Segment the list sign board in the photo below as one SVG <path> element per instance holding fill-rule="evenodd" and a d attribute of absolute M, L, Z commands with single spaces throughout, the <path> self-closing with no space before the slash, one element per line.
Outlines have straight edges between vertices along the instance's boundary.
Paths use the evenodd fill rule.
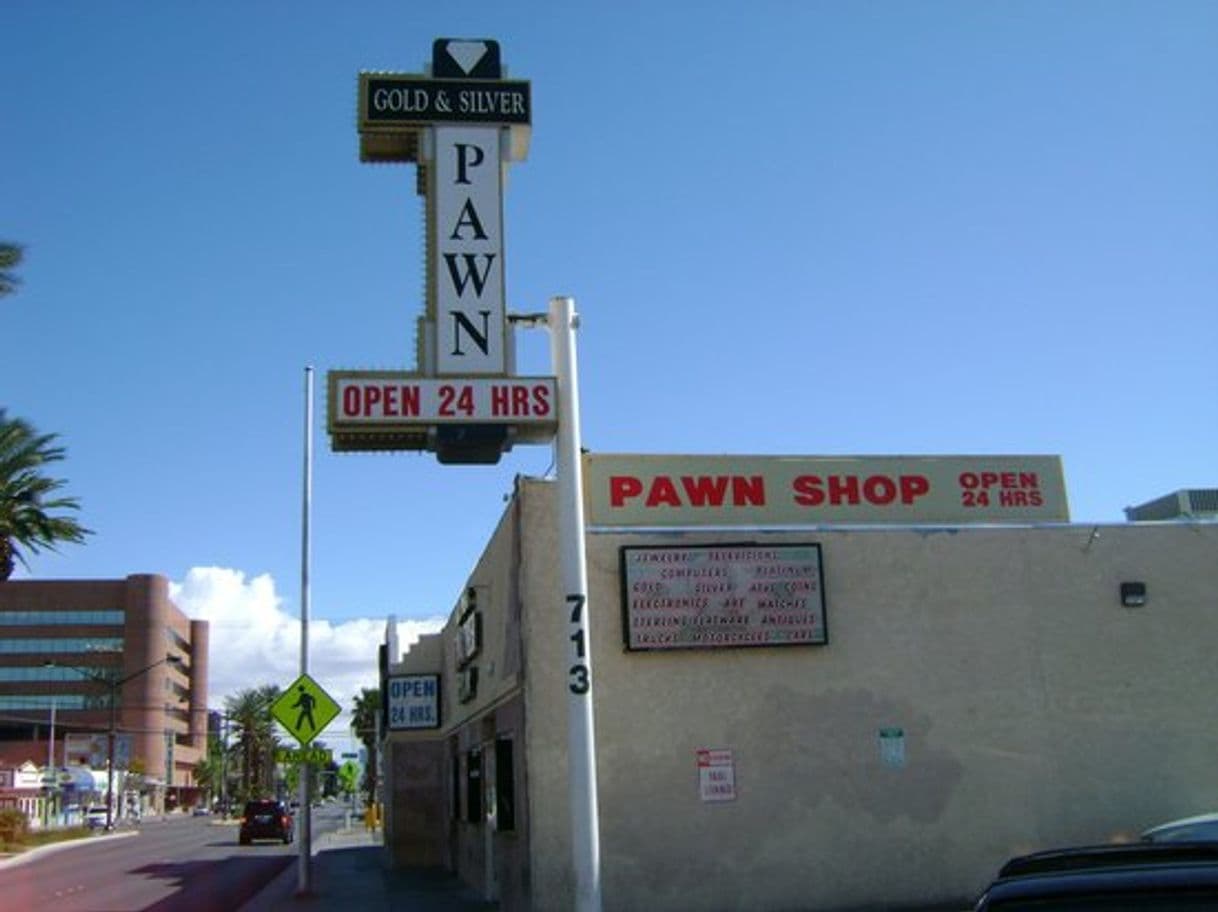
<path fill-rule="evenodd" d="M 1060 459 L 1055 456 L 874 456 L 852 457 L 708 456 L 588 454 L 584 457 L 586 519 L 591 526 L 780 526 L 834 524 L 956 525 L 978 523 L 1068 522 L 1069 516 Z"/>
<path fill-rule="evenodd" d="M 820 544 L 806 544 L 622 547 L 620 555 L 625 646 L 631 650 L 654 650 L 754 646 L 816 645 L 827 643 Z"/>

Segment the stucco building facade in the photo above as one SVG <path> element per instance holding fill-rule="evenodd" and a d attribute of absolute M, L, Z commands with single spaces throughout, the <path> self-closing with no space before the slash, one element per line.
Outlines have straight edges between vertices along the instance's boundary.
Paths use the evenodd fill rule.
<path fill-rule="evenodd" d="M 967 903 L 1007 857 L 1022 850 L 1129 837 L 1161 820 L 1214 809 L 1218 736 L 1212 695 L 1218 685 L 1218 524 L 1208 521 L 1110 524 L 1035 523 L 769 527 L 742 525 L 734 518 L 719 525 L 624 529 L 590 525 L 587 546 L 603 900 L 606 910 L 841 909 Z M 508 909 L 564 910 L 574 905 L 566 757 L 569 668 L 552 482 L 522 478 L 441 633 L 426 637 L 388 667 L 389 681 L 436 681 L 436 717 L 413 729 L 391 724 L 385 744 L 386 847 L 397 864 L 445 865 Z M 702 550 L 729 547 L 749 556 L 791 546 L 817 549 L 823 633 L 805 644 L 628 649 L 633 610 L 623 555 L 642 548 Z"/>

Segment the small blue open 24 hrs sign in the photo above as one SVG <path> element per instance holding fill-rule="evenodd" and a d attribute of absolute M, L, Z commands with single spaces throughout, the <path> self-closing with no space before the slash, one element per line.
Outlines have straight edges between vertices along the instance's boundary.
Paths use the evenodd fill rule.
<path fill-rule="evenodd" d="M 389 730 L 431 729 L 440 727 L 440 676 L 436 674 L 418 674 L 389 677 L 387 684 Z"/>

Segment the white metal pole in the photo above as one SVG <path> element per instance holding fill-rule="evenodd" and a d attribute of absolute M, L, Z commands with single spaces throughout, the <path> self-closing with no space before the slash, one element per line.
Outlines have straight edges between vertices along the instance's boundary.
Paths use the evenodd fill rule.
<path fill-rule="evenodd" d="M 48 809 L 47 820 L 48 827 L 52 824 L 59 786 L 57 770 L 54 760 L 54 751 L 56 716 L 57 701 L 56 696 L 52 694 L 51 698 L 47 769 L 43 784 L 48 786 L 47 790 L 47 805 Z"/>
<path fill-rule="evenodd" d="M 305 370 L 305 408 L 301 580 L 301 619 L 300 674 L 308 674 L 309 577 L 310 559 L 310 526 L 313 456 L 313 368 L 309 365 Z M 311 810 L 309 764 L 301 760 L 298 765 L 299 774 L 300 820 L 298 831 L 299 864 L 298 871 L 298 894 L 306 894 L 310 891 Z"/>
<path fill-rule="evenodd" d="M 558 394 L 558 428 L 555 442 L 558 504 L 558 532 L 563 602 L 559 609 L 562 613 L 568 702 L 568 757 L 572 855 L 575 877 L 575 909 L 579 912 L 601 912 L 600 856 L 593 689 L 584 520 L 578 377 L 575 338 L 578 319 L 572 297 L 557 297 L 550 299 L 548 321 L 551 334 L 551 349 Z"/>

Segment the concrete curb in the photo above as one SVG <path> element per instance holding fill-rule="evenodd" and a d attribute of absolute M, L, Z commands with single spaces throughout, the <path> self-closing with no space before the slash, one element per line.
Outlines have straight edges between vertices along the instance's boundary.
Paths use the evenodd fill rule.
<path fill-rule="evenodd" d="M 29 849 L 0 860 L 0 869 L 17 866 L 49 854 L 98 841 L 131 837 L 139 834 L 140 830 L 127 830 L 127 831 L 104 834 L 94 834 L 47 844 Z"/>

